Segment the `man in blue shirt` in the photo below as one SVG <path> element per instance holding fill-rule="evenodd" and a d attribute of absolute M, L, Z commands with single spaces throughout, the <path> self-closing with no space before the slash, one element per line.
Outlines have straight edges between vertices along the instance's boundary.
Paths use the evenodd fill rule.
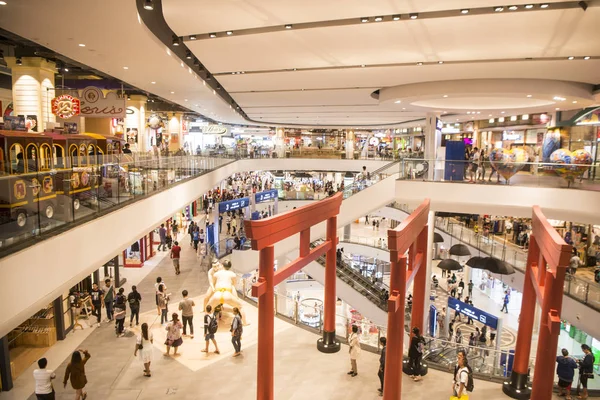
<path fill-rule="evenodd" d="M 559 396 L 566 396 L 567 400 L 571 399 L 570 393 L 575 371 L 578 367 L 578 366 L 575 360 L 569 356 L 567 349 L 563 348 L 562 351 L 562 355 L 556 357 L 557 367 L 556 371 L 559 379 L 558 382 L 559 392 Z"/>
<path fill-rule="evenodd" d="M 160 227 L 159 231 L 160 243 L 157 249 L 159 251 L 161 251 L 161 245 L 162 247 L 162 251 L 166 251 L 166 236 L 167 232 L 164 226 L 164 222 Z"/>
<path fill-rule="evenodd" d="M 500 312 L 505 311 L 505 313 L 508 313 L 508 308 L 507 308 L 509 301 L 509 292 L 507 291 L 506 290 L 503 302 L 503 306 Z"/>

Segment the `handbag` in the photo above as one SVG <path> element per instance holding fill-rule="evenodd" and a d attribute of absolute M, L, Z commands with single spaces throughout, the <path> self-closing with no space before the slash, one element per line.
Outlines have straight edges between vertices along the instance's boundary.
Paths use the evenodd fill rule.
<path fill-rule="evenodd" d="M 594 379 L 595 375 L 593 372 L 589 373 L 590 372 L 587 372 L 583 374 L 583 376 L 589 379 Z"/>

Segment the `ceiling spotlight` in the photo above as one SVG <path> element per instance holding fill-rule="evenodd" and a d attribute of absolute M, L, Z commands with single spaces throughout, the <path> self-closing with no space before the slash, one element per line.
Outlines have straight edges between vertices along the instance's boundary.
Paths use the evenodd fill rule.
<path fill-rule="evenodd" d="M 504 114 L 506 112 L 502 111 L 501 114 Z"/>
<path fill-rule="evenodd" d="M 545 4 L 541 4 L 540 7 L 540 8 L 544 9 L 549 7 L 549 4 L 543 3 Z"/>
<path fill-rule="evenodd" d="M 375 22 L 379 22 L 383 21 L 383 17 L 379 16 L 380 17 L 375 17 Z"/>
<path fill-rule="evenodd" d="M 514 5 L 513 6 L 509 6 L 508 9 L 512 11 L 514 11 L 518 9 L 518 7 Z"/>
<path fill-rule="evenodd" d="M 367 66 L 364 64 L 362 64 L 361 67 L 364 68 Z"/>
<path fill-rule="evenodd" d="M 442 64 L 445 62 L 443 61 L 438 61 L 438 64 Z"/>
<path fill-rule="evenodd" d="M 130 68 L 126 66 L 123 67 L 124 70 L 128 70 Z"/>
<path fill-rule="evenodd" d="M 525 97 L 530 98 L 533 96 L 530 94 L 529 94 Z"/>
<path fill-rule="evenodd" d="M 153 10 L 154 10 L 153 0 L 145 0 L 144 5 L 144 9 L 152 11 Z"/>
<path fill-rule="evenodd" d="M 17 57 L 16 60 L 16 65 L 22 65 L 22 61 L 21 57 Z"/>
<path fill-rule="evenodd" d="M 77 46 L 81 47 L 85 47 L 86 45 L 82 43 L 81 43 Z"/>
<path fill-rule="evenodd" d="M 186 50 L 186 59 L 192 59 L 192 54 L 190 50 Z"/>
<path fill-rule="evenodd" d="M 203 80 L 207 81 L 211 81 L 212 80 L 212 76 L 209 74 L 207 74 L 205 79 Z"/>
<path fill-rule="evenodd" d="M 216 38 L 217 37 L 216 33 L 210 33 L 209 36 L 211 38 Z"/>
<path fill-rule="evenodd" d="M 369 22 L 369 18 L 364 18 L 366 17 L 362 18 L 361 19 L 361 23 L 365 23 Z"/>
<path fill-rule="evenodd" d="M 395 104 L 400 104 L 401 102 L 401 100 L 397 100 L 396 102 L 395 100 Z"/>
<path fill-rule="evenodd" d="M 190 35 L 189 38 L 191 40 L 196 40 L 197 38 L 197 36 L 195 35 Z"/>
<path fill-rule="evenodd" d="M 469 112 L 468 110 L 467 114 L 471 114 L 470 110 Z"/>
<path fill-rule="evenodd" d="M 449 97 L 448 96 L 447 94 L 442 96 L 445 98 Z"/>
<path fill-rule="evenodd" d="M 399 15 L 395 15 L 392 17 L 393 21 L 397 21 L 401 19 L 401 16 Z"/>
<path fill-rule="evenodd" d="M 128 99 L 130 102 L 131 98 L 129 94 L 127 97 L 127 101 Z"/>
<path fill-rule="evenodd" d="M 228 31 L 225 33 L 229 36 L 233 34 L 233 31 Z"/>
<path fill-rule="evenodd" d="M 577 104 L 578 102 L 576 100 L 571 102 L 574 104 Z"/>
<path fill-rule="evenodd" d="M 154 81 L 152 81 L 151 84 L 156 84 L 156 82 Z"/>
<path fill-rule="evenodd" d="M 587 60 L 588 60 L 592 57 L 589 56 L 586 56 L 582 59 Z"/>
<path fill-rule="evenodd" d="M 410 14 L 410 19 L 414 19 L 413 20 L 418 18 L 418 14 L 414 13 L 415 14 Z"/>
<path fill-rule="evenodd" d="M 286 26 L 285 24 L 285 29 L 292 29 L 293 26 L 291 24 L 287 24 Z"/>
<path fill-rule="evenodd" d="M 554 96 L 553 99 L 553 100 L 558 101 L 562 101 L 566 100 L 566 98 L 558 96 Z"/>
<path fill-rule="evenodd" d="M 526 7 L 524 8 L 529 9 L 531 9 L 535 6 L 532 4 L 528 4 L 524 6 Z"/>
<path fill-rule="evenodd" d="M 175 92 L 173 91 L 169 92 L 172 94 L 175 94 Z"/>
<path fill-rule="evenodd" d="M 557 108 L 554 109 L 557 110 L 557 111 L 561 109 L 557 107 Z"/>
<path fill-rule="evenodd" d="M 569 56 L 568 59 L 568 60 L 572 60 L 575 58 L 573 56 Z"/>
<path fill-rule="evenodd" d="M 424 64 L 422 62 L 418 62 L 417 65 L 417 66 L 421 66 Z"/>
<path fill-rule="evenodd" d="M 500 7 L 502 6 L 498 7 L 495 7 L 494 10 L 496 12 L 502 12 L 504 9 L 504 7 Z"/>
<path fill-rule="evenodd" d="M 173 36 L 172 41 L 172 45 L 175 46 L 179 46 L 180 38 L 176 36 Z"/>
<path fill-rule="evenodd" d="M 66 67 L 64 67 L 63 70 L 65 72 L 69 72 L 69 69 Z"/>
<path fill-rule="evenodd" d="M 463 14 L 468 14 L 470 10 L 468 9 L 462 9 L 461 12 Z"/>

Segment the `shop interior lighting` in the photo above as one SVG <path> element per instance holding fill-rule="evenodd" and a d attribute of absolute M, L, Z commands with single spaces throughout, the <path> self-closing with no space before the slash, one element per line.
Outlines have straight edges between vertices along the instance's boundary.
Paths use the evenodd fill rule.
<path fill-rule="evenodd" d="M 22 65 L 22 61 L 21 57 L 17 57 L 16 60 L 16 65 Z"/>
<path fill-rule="evenodd" d="M 525 120 L 524 121 L 529 119 L 529 115 L 528 114 L 524 114 L 523 116 L 522 114 L 521 120 Z"/>
<path fill-rule="evenodd" d="M 524 8 L 529 9 L 531 9 L 535 6 L 532 4 L 528 4 L 524 6 L 526 7 Z"/>
<path fill-rule="evenodd" d="M 541 4 L 540 7 L 540 8 L 544 9 L 549 7 L 549 4 L 543 3 L 545 4 Z"/>
<path fill-rule="evenodd" d="M 152 11 L 153 10 L 154 10 L 153 0 L 145 0 L 144 5 L 144 9 Z"/>
<path fill-rule="evenodd" d="M 490 120 L 487 122 L 491 123 L 489 124 L 494 123 L 495 119 L 494 118 L 490 118 L 492 119 L 488 119 Z"/>
<path fill-rule="evenodd" d="M 190 35 L 189 38 L 191 40 L 196 40 L 197 38 L 197 36 L 195 35 Z"/>
<path fill-rule="evenodd" d="M 174 36 L 173 35 L 172 41 L 172 45 L 175 46 L 179 46 L 180 39 L 178 38 L 180 37 Z"/>
<path fill-rule="evenodd" d="M 292 29 L 293 26 L 291 24 L 287 24 L 286 26 L 285 24 L 285 29 Z"/>
<path fill-rule="evenodd" d="M 216 33 L 210 33 L 209 36 L 211 38 L 216 38 L 217 37 Z"/>
<path fill-rule="evenodd" d="M 574 57 L 573 56 L 569 56 L 568 59 L 569 60 L 574 60 Z"/>
<path fill-rule="evenodd" d="M 499 122 L 501 123 L 505 121 L 504 117 L 499 117 L 498 119 L 498 123 Z"/>
<path fill-rule="evenodd" d="M 501 111 L 501 114 L 504 114 L 505 112 L 506 111 Z"/>
<path fill-rule="evenodd" d="M 511 6 L 509 6 L 508 9 L 512 11 L 514 11 L 518 10 L 518 7 L 515 5 Z"/>
<path fill-rule="evenodd" d="M 0 5 L 5 6 L 3 5 L 7 5 L 7 2 L 5 1 L 0 1 Z"/>
<path fill-rule="evenodd" d="M 190 50 L 186 50 L 186 59 L 192 59 L 192 55 Z"/>
<path fill-rule="evenodd" d="M 462 9 L 461 12 L 461 14 L 468 14 L 470 10 L 468 9 Z"/>
<path fill-rule="evenodd" d="M 504 9 L 504 7 L 495 7 L 494 10 L 496 12 L 502 12 Z"/>
<path fill-rule="evenodd" d="M 554 109 L 557 110 L 557 111 L 561 109 L 557 107 L 557 108 Z"/>
<path fill-rule="evenodd" d="M 442 96 L 445 98 L 449 97 L 448 96 L 447 94 Z"/>
<path fill-rule="evenodd" d="M 173 91 L 169 92 L 172 94 L 175 94 L 175 92 Z"/>
<path fill-rule="evenodd" d="M 129 94 L 127 97 L 127 101 L 128 99 L 130 102 L 131 98 Z"/>
<path fill-rule="evenodd" d="M 375 17 L 375 22 L 379 22 L 383 21 L 383 17 L 379 16 L 380 17 Z"/>
<path fill-rule="evenodd" d="M 231 36 L 233 33 L 233 31 L 228 31 L 225 33 L 229 36 Z"/>
<path fill-rule="evenodd" d="M 586 56 L 582 59 L 587 60 L 588 60 L 592 57 L 589 56 Z"/>
<path fill-rule="evenodd" d="M 364 68 L 367 66 L 364 64 L 362 64 L 361 67 Z"/>
<path fill-rule="evenodd" d="M 397 21 L 401 19 L 401 16 L 399 15 L 395 15 L 392 17 L 393 21 Z"/>
<path fill-rule="evenodd" d="M 361 23 L 365 23 L 369 22 L 369 18 L 367 18 L 363 17 L 362 19 L 361 17 Z"/>
<path fill-rule="evenodd" d="M 410 14 L 410 19 L 414 19 L 413 20 L 418 18 L 418 14 L 414 13 L 415 14 Z"/>
<path fill-rule="evenodd" d="M 517 121 L 517 116 L 511 116 L 510 120 L 513 121 Z"/>

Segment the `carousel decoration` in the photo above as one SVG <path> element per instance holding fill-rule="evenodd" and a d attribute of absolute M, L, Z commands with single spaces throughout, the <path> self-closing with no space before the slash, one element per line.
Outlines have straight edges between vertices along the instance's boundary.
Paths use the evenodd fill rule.
<path fill-rule="evenodd" d="M 589 169 L 593 162 L 591 154 L 587 151 L 582 149 L 576 150 L 571 152 L 567 149 L 562 148 L 554 151 L 550 156 L 549 161 L 553 164 L 552 169 L 560 176 L 569 181 L 573 181 L 577 177 L 581 176 Z"/>
<path fill-rule="evenodd" d="M 528 160 L 528 155 L 522 148 L 515 148 L 510 150 L 499 148 L 493 148 L 489 155 L 489 159 L 493 168 L 497 170 L 498 174 L 504 178 L 507 181 L 524 167 L 525 164 Z"/>

